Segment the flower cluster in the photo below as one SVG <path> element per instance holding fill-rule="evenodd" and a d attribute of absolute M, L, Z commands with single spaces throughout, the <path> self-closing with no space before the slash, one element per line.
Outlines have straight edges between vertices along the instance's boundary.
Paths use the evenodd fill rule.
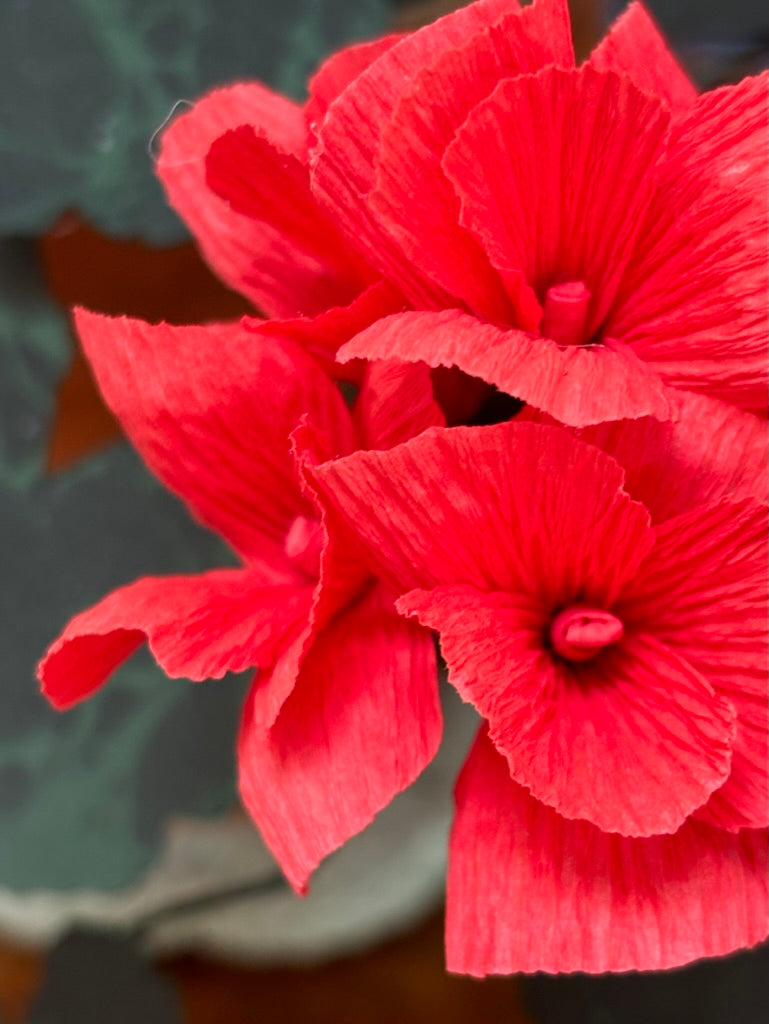
<path fill-rule="evenodd" d="M 213 269 L 268 317 L 180 328 L 78 311 L 77 328 L 105 399 L 154 473 L 234 549 L 242 565 L 196 576 L 140 579 L 72 619 L 40 665 L 42 689 L 58 708 L 83 700 L 144 641 L 168 675 L 198 679 L 258 667 L 242 717 L 238 756 L 242 800 L 294 887 L 302 892 L 319 861 L 361 829 L 432 759 L 442 734 L 435 638 L 453 685 L 483 723 L 457 783 L 447 879 L 448 969 L 469 973 L 658 969 L 756 944 L 767 932 L 767 441 L 767 75 L 698 95 L 640 4 L 632 4 L 582 66 L 574 62 L 566 0 L 479 0 L 419 31 L 343 49 L 320 67 L 301 106 L 250 82 L 212 92 L 166 130 L 157 169 L 171 203 L 190 226 Z"/>

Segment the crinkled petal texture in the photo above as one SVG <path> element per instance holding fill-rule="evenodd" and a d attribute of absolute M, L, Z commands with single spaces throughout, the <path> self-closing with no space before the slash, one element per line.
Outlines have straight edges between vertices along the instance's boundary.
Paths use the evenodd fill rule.
<path fill-rule="evenodd" d="M 379 276 L 344 241 L 331 220 L 310 194 L 307 159 L 281 149 L 250 125 L 244 124 L 225 133 L 213 142 L 206 158 L 206 179 L 208 187 L 237 213 L 281 238 L 291 254 L 291 261 L 282 268 L 285 281 L 279 282 L 286 291 L 285 300 L 279 306 L 283 315 L 316 314 L 330 307 L 346 305 Z M 261 245 L 265 251 L 253 250 L 250 277 L 265 273 L 275 261 L 271 248 Z M 274 297 L 269 311 L 275 310 Z M 277 266 L 272 276 L 277 278 Z"/>
<path fill-rule="evenodd" d="M 766 196 L 769 185 L 769 78 L 766 73 L 705 94 L 674 122 L 670 141 L 659 169 L 657 185 L 628 268 L 605 327 L 605 332 L 626 342 L 671 385 L 712 394 L 749 409 L 766 410 L 768 293 L 767 240 L 769 224 Z"/>
<path fill-rule="evenodd" d="M 511 777 L 565 818 L 587 820 L 606 831 L 636 837 L 676 832 L 692 814 L 726 829 L 757 827 L 766 822 L 766 507 L 743 494 L 757 488 L 758 474 L 734 477 L 720 452 L 720 442 L 732 440 L 748 454 L 757 440 L 744 413 L 695 396 L 680 402 L 711 413 L 719 439 L 712 465 L 690 473 L 680 493 L 668 488 L 668 510 L 683 499 L 696 505 L 652 527 L 648 511 L 623 490 L 624 474 L 615 459 L 558 428 L 517 421 L 486 428 L 433 429 L 391 451 L 362 453 L 318 467 L 313 476 L 330 513 L 353 525 L 373 565 L 403 593 L 397 607 L 439 633 L 451 680 L 488 721 L 491 739 L 507 759 Z M 611 610 L 625 629 L 591 660 L 577 664 L 552 652 L 550 626 L 560 610 L 581 606 Z M 698 428 L 678 420 L 666 427 L 668 444 L 635 477 L 634 486 L 643 492 L 693 457 L 708 459 L 704 442 L 687 457 L 684 440 L 699 437 Z M 628 452 L 645 425 L 629 423 L 630 442 L 604 431 L 614 450 Z"/>
<path fill-rule="evenodd" d="M 352 245 L 400 289 L 415 309 L 462 311 L 479 317 L 478 356 L 462 351 L 469 372 L 574 426 L 665 413 L 660 383 L 716 396 L 755 412 L 767 408 L 767 91 L 765 74 L 699 97 L 642 6 L 632 3 L 588 61 L 575 69 L 564 0 L 540 0 L 527 7 L 490 1 L 473 4 L 388 47 L 328 105 L 311 158 L 311 189 Z M 570 334 L 548 312 L 548 289 L 570 283 L 588 292 L 586 313 Z M 492 325 L 514 327 L 524 334 L 508 333 L 506 359 L 489 367 L 482 336 Z M 417 347 L 445 366 L 461 324 L 445 322 L 444 339 L 432 336 Z M 590 351 L 562 352 L 576 338 Z M 376 344 L 368 335 L 356 353 Z"/>
<path fill-rule="evenodd" d="M 390 315 L 403 309 L 404 301 L 400 292 L 386 280 L 381 279 L 361 292 L 349 305 L 332 307 L 313 317 L 297 317 L 281 320 L 268 320 L 246 317 L 242 321 L 245 328 L 265 337 L 273 337 L 294 342 L 299 345 L 320 362 L 327 374 L 336 378 L 347 378 L 358 382 L 362 371 L 360 361 L 354 361 L 348 365 L 337 363 L 336 356 L 338 348 L 379 319 Z"/>
<path fill-rule="evenodd" d="M 350 45 L 334 53 L 324 61 L 310 79 L 308 86 L 309 95 L 305 108 L 305 120 L 309 140 L 314 140 L 330 106 L 358 76 L 372 63 L 405 36 L 396 33 Z"/>
<path fill-rule="evenodd" d="M 449 48 L 463 46 L 468 39 L 505 18 L 519 6 L 515 0 L 480 0 L 398 40 L 358 75 L 327 109 L 311 159 L 311 187 L 318 200 L 326 207 L 351 244 L 360 249 L 371 263 L 398 283 L 412 302 L 434 308 L 455 304 L 450 295 L 405 257 L 397 242 L 389 235 L 370 208 L 367 196 L 376 183 L 376 160 L 381 134 L 401 98 L 406 95 L 421 69 L 429 66 Z"/>
<path fill-rule="evenodd" d="M 355 449 L 351 421 L 340 395 L 313 361 L 292 343 L 259 337 L 235 324 L 177 327 L 126 318 L 110 318 L 80 310 L 76 315 L 76 326 L 104 398 L 151 469 L 188 504 L 197 518 L 223 536 L 244 559 L 283 558 L 283 542 L 290 523 L 298 515 L 314 516 L 312 505 L 301 496 L 288 436 L 304 414 L 327 438 L 332 453 Z"/>
<path fill-rule="evenodd" d="M 258 337 L 236 325 L 177 327 L 78 311 L 76 316 L 78 329 L 104 396 L 149 466 L 188 504 L 194 515 L 229 541 L 247 565 L 244 570 L 226 570 L 193 577 L 141 580 L 112 594 L 71 621 L 41 664 L 40 677 L 48 697 L 60 707 L 87 696 L 145 639 L 166 673 L 200 679 L 251 666 L 271 667 L 274 684 L 269 696 L 272 718 L 295 683 L 301 659 L 314 634 L 319 559 L 324 538 L 312 497 L 303 493 L 289 434 L 303 416 L 310 418 L 330 457 L 355 450 L 355 427 L 337 389 L 307 355 L 290 342 Z M 297 548 L 294 528 L 318 534 L 316 554 Z M 337 592 L 332 565 L 323 582 Z"/>
<path fill-rule="evenodd" d="M 162 147 L 156 168 L 170 202 L 192 231 L 210 265 L 224 281 L 253 301 L 266 315 L 281 317 L 312 316 L 337 306 L 346 306 L 377 277 L 368 265 L 342 238 L 309 193 L 308 155 L 315 128 L 340 90 L 394 43 L 398 37 L 390 37 L 343 49 L 321 66 L 312 82 L 310 98 L 305 108 L 253 81 L 215 90 L 194 105 L 192 110 L 175 119 L 162 136 Z"/>
<path fill-rule="evenodd" d="M 170 677 L 184 677 L 198 681 L 256 665 L 269 666 L 293 630 L 306 619 L 312 598 L 312 585 L 302 584 L 288 571 L 274 574 L 274 583 L 268 584 L 262 570 L 219 570 L 196 576 L 179 576 L 141 579 L 116 591 L 91 608 L 73 618 L 42 661 L 38 673 L 44 694 L 57 708 L 65 708 L 91 695 L 125 659 L 146 641 L 159 665 Z"/>
<path fill-rule="evenodd" d="M 543 646 L 543 624 L 548 617 L 509 594 L 485 594 L 468 587 L 456 586 L 409 593 L 397 605 L 439 633 L 451 683 L 488 720 L 491 738 L 507 759 L 512 777 L 566 818 L 588 820 L 605 831 L 640 836 L 672 832 L 724 782 L 729 774 L 735 713 L 729 702 L 716 696 L 706 679 L 652 636 L 632 635 L 585 664 L 571 665 L 555 659 Z"/>
<path fill-rule="evenodd" d="M 501 78 L 536 71 L 549 64 L 573 67 L 574 61 L 566 2 L 559 0 L 519 8 L 513 5 L 495 21 L 476 26 L 462 41 L 428 54 L 380 133 L 376 155 L 376 182 L 367 201 L 389 236 L 393 237 L 409 260 L 476 313 L 497 320 L 527 319 L 518 295 L 508 291 L 475 238 L 459 224 L 459 201 L 441 165 L 443 155 L 457 128 L 477 104 L 491 93 Z M 414 203 L 414 196 L 430 196 L 430 202 Z M 448 112 L 445 98 L 451 95 L 451 106 Z"/>
<path fill-rule="evenodd" d="M 284 280 L 287 273 L 295 273 L 294 285 L 300 295 L 304 289 L 313 294 L 318 266 L 312 262 L 303 266 L 301 254 L 280 230 L 265 221 L 242 215 L 209 189 L 206 183 L 206 156 L 211 145 L 218 136 L 243 124 L 256 125 L 277 151 L 299 160 L 306 159 L 306 132 L 302 107 L 255 82 L 249 82 L 218 89 L 197 102 L 191 110 L 174 119 L 162 136 L 162 148 L 156 164 L 156 171 L 164 186 L 169 201 L 194 235 L 206 259 L 219 277 L 271 315 L 290 315 L 296 311 L 297 301 L 286 288 Z"/>
<path fill-rule="evenodd" d="M 576 432 L 579 438 L 604 450 L 620 463 L 625 471 L 625 488 L 632 497 L 643 503 L 655 523 L 659 523 L 699 506 L 730 498 L 751 497 L 760 502 L 766 502 L 769 474 L 769 457 L 766 422 L 725 402 L 688 392 L 667 389 L 666 396 L 672 415 L 664 422 L 649 417 L 595 425 Z M 518 418 L 540 422 L 553 422 L 529 407 Z"/>
<path fill-rule="evenodd" d="M 670 115 L 661 104 L 638 90 L 626 78 L 585 67 L 575 71 L 552 68 L 502 81 L 488 98 L 476 105 L 458 130 L 443 156 L 442 165 L 460 200 L 460 222 L 477 237 L 497 270 L 521 272 L 542 301 L 549 286 L 565 281 L 582 281 L 592 294 L 583 337 L 587 342 L 599 329 L 615 295 L 653 191 L 655 165 L 663 152 Z"/>
<path fill-rule="evenodd" d="M 767 646 L 767 509 L 749 497 L 739 502 L 725 501 L 684 513 L 656 527 L 656 545 L 640 567 L 631 588 L 622 596 L 614 609 L 630 629 L 646 629 L 709 682 L 737 711 L 737 733 L 733 743 L 731 771 L 727 780 L 697 816 L 727 829 L 767 826 L 767 786 L 767 673 L 769 669 Z"/>
<path fill-rule="evenodd" d="M 391 579 L 399 592 L 444 584 L 467 583 L 481 590 L 528 594 L 546 608 L 587 599 L 609 607 L 654 543 L 647 512 L 622 491 L 624 473 L 614 460 L 556 427 L 512 422 L 485 428 L 430 429 L 411 441 L 385 452 L 361 452 L 317 467 L 311 474 L 325 503 L 352 526 L 382 573 Z"/>
<path fill-rule="evenodd" d="M 678 63 L 650 16 L 641 3 L 632 2 L 628 6 L 590 56 L 588 63 L 598 71 L 615 71 L 627 77 L 641 90 L 664 101 L 674 114 L 684 113 L 697 99 L 696 89 Z"/>
<path fill-rule="evenodd" d="M 650 970 L 671 968 L 701 957 L 721 955 L 759 943 L 767 934 L 767 831 L 746 829 L 733 834 L 690 819 L 675 834 L 633 839 L 605 832 L 584 821 L 567 821 L 512 780 L 505 761 L 482 731 L 459 780 L 456 795 L 457 810 L 451 837 L 447 908 L 447 969 L 479 976 L 495 973 Z"/>
<path fill-rule="evenodd" d="M 579 427 L 611 420 L 649 416 L 665 419 L 669 414 L 669 402 L 661 378 L 628 347 L 616 341 L 594 346 L 562 346 L 551 340 L 518 330 L 506 330 L 454 309 L 437 312 L 406 312 L 388 316 L 370 325 L 339 349 L 340 360 L 390 358 L 425 362 L 432 367 L 454 367 L 546 412 L 564 424 Z"/>
<path fill-rule="evenodd" d="M 299 681 L 273 726 L 266 730 L 252 710 L 260 687 L 271 683 L 258 677 L 244 711 L 238 751 L 241 797 L 292 885 L 300 892 L 306 890 L 308 877 L 323 857 L 367 825 L 394 796 L 412 782 L 434 756 L 441 735 L 441 715 L 437 692 L 434 646 L 429 633 L 398 617 L 382 588 L 377 586 L 319 635 L 304 662 Z"/>

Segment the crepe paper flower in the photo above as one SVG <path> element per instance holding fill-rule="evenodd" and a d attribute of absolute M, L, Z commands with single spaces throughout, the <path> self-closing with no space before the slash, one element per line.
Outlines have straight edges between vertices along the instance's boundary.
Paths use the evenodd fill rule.
<path fill-rule="evenodd" d="M 379 276 L 347 245 L 309 193 L 308 155 L 314 124 L 350 78 L 391 45 L 395 36 L 343 49 L 323 64 L 310 85 L 310 100 L 301 105 L 253 80 L 214 90 L 173 121 L 162 134 L 156 169 L 171 205 L 186 223 L 213 269 L 227 283 L 271 316 L 288 317 L 316 314 L 336 305 L 347 305 Z M 239 212 L 210 188 L 206 180 L 206 155 L 218 136 L 243 126 L 248 132 L 260 190 L 258 209 Z M 214 176 L 231 180 L 237 198 L 240 169 L 233 167 Z M 257 184 L 244 181 L 247 199 Z"/>
<path fill-rule="evenodd" d="M 286 319 L 277 336 L 297 341 L 321 357 L 333 359 L 339 345 L 378 318 L 404 308 L 404 298 L 344 238 L 310 193 L 308 160 L 315 127 L 335 97 L 357 73 L 398 39 L 395 35 L 343 49 L 323 63 L 310 83 L 310 97 L 303 106 L 255 82 L 244 82 L 214 90 L 173 121 L 163 133 L 156 168 L 170 202 L 195 237 L 206 260 L 223 281 L 254 303 L 263 314 Z M 267 323 L 255 319 L 248 325 L 258 334 Z M 337 365 L 337 376 L 351 375 Z"/>
<path fill-rule="evenodd" d="M 590 972 L 662 968 L 756 944 L 767 932 L 767 570 L 766 447 L 758 419 L 715 401 L 679 398 L 670 423 L 641 420 L 585 430 L 582 441 L 558 426 L 516 421 L 488 427 L 436 428 L 386 452 L 359 452 L 311 470 L 330 522 L 353 526 L 372 566 L 402 594 L 396 607 L 438 633 L 450 681 L 486 720 L 456 788 L 457 812 L 451 840 L 447 912 L 448 969 L 477 975 L 537 970 Z M 744 475 L 734 468 L 742 459 L 754 463 Z M 707 430 L 717 455 L 708 458 Z"/>
<path fill-rule="evenodd" d="M 198 680 L 255 666 L 259 669 L 244 711 L 239 748 L 240 784 L 244 802 L 293 885 L 301 890 L 320 859 L 362 828 L 432 760 L 441 731 L 433 640 L 426 630 L 397 616 L 390 592 L 361 566 L 348 535 L 327 536 L 302 468 L 316 457 L 349 453 L 359 446 L 397 443 L 443 419 L 432 399 L 426 369 L 386 364 L 370 368 L 351 417 L 337 389 L 307 355 L 290 342 L 259 340 L 236 325 L 176 327 L 105 317 L 80 310 L 75 322 L 103 395 L 137 449 L 160 480 L 186 502 L 195 517 L 224 537 L 243 564 L 194 576 L 146 577 L 118 590 L 69 622 L 38 668 L 43 692 L 61 709 L 89 696 L 144 641 L 166 674 Z"/>
<path fill-rule="evenodd" d="M 641 5 L 633 3 L 583 67 L 574 66 L 566 0 L 537 0 L 525 8 L 510 0 L 481 0 L 391 45 L 354 78 L 327 109 L 310 156 L 312 192 L 350 244 L 405 295 L 413 310 L 378 320 L 341 350 L 340 357 L 394 357 L 456 367 L 573 425 L 668 413 L 663 384 L 713 395 L 750 410 L 765 410 L 767 379 L 767 74 L 697 96 Z"/>

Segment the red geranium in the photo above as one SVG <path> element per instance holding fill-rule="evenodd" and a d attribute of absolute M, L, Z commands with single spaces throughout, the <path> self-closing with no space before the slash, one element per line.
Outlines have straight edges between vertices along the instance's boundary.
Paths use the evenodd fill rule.
<path fill-rule="evenodd" d="M 766 453 L 760 422 L 721 403 L 674 399 L 676 423 L 641 420 L 592 429 L 579 440 L 557 426 L 522 421 L 484 427 L 431 430 L 386 453 L 357 453 L 312 471 L 334 517 L 354 527 L 376 571 L 403 594 L 396 606 L 438 632 L 451 682 L 487 721 L 459 781 L 449 869 L 447 934 L 448 968 L 477 975 L 492 972 L 657 969 L 756 943 L 767 934 Z"/>
<path fill-rule="evenodd" d="M 78 312 L 78 331 L 104 396 L 139 452 L 161 480 L 187 503 L 194 516 L 220 534 L 236 552 L 243 565 L 193 576 L 147 577 L 118 590 L 71 620 L 38 668 L 43 692 L 61 709 L 87 697 L 145 641 L 167 675 L 199 680 L 254 666 L 260 667 L 243 715 L 238 766 L 243 800 L 292 883 L 300 890 L 319 860 L 359 830 L 424 768 L 436 751 L 441 731 L 433 640 L 428 632 L 396 615 L 391 592 L 362 568 L 348 535 L 329 540 L 302 468 L 313 458 L 349 453 L 362 444 L 375 447 L 396 443 L 443 419 L 432 399 L 426 370 L 382 364 L 370 369 L 351 417 L 337 389 L 305 353 L 290 342 L 260 339 L 233 325 L 174 327 Z M 356 786 L 349 786 L 350 764 L 355 766 Z"/>

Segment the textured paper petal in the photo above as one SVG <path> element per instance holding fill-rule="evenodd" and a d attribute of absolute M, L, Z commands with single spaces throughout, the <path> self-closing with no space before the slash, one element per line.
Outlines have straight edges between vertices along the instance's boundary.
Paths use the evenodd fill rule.
<path fill-rule="evenodd" d="M 434 648 L 429 633 L 395 616 L 381 591 L 377 589 L 318 636 L 303 665 L 300 680 L 271 731 L 262 729 L 253 719 L 250 699 L 245 708 L 238 752 L 241 793 L 245 805 L 292 885 L 300 892 L 306 890 L 309 875 L 326 855 L 366 826 L 395 795 L 412 782 L 432 758 L 440 741 L 441 715 L 437 693 Z"/>
<path fill-rule="evenodd" d="M 304 266 L 317 265 L 317 291 L 322 294 L 324 307 L 347 305 L 377 276 L 348 246 L 310 192 L 308 166 L 302 159 L 277 147 L 265 134 L 259 134 L 251 125 L 242 125 L 227 132 L 214 141 L 206 159 L 206 182 L 210 189 L 240 214 L 266 224 L 269 229 L 279 233 L 287 244 L 296 249 L 296 262 Z M 297 296 L 295 308 L 300 313 L 307 302 L 301 294 Z"/>
<path fill-rule="evenodd" d="M 305 120 L 309 136 L 314 140 L 330 105 L 368 66 L 404 36 L 396 33 L 346 47 L 334 53 L 322 63 L 310 80 L 308 86 L 309 97 L 305 107 Z"/>
<path fill-rule="evenodd" d="M 338 347 L 380 318 L 401 310 L 405 304 L 402 295 L 387 281 L 381 280 L 363 291 L 347 306 L 330 308 L 314 317 L 307 317 L 279 320 L 259 320 L 252 318 L 244 318 L 243 325 L 263 337 L 271 337 L 295 342 L 321 362 L 326 372 L 332 376 L 358 379 L 363 369 L 356 363 L 346 366 L 334 361 Z"/>
<path fill-rule="evenodd" d="M 369 207 L 367 197 L 375 183 L 375 163 L 382 131 L 401 97 L 407 93 L 420 68 L 433 62 L 439 53 L 462 44 L 469 35 L 505 17 L 516 4 L 506 0 L 483 0 L 451 13 L 420 30 L 404 37 L 364 70 L 328 109 L 311 161 L 311 182 L 314 194 L 331 211 L 334 220 L 353 245 L 357 246 L 369 262 L 389 276 L 395 271 L 399 283 L 414 304 L 441 307 L 452 304 L 450 296 L 409 265 L 398 248 L 378 223 Z"/>
<path fill-rule="evenodd" d="M 248 699 L 249 715 L 254 728 L 265 734 L 277 719 L 284 704 L 295 688 L 302 662 L 312 642 L 315 632 L 310 619 L 312 615 L 312 603 L 308 603 L 308 617 L 298 626 L 294 635 L 286 636 L 284 645 L 271 666 L 266 671 L 260 671 L 251 689 Z M 313 599 L 313 603 L 317 598 L 317 587 Z"/>
<path fill-rule="evenodd" d="M 766 197 L 769 186 L 769 103 L 766 74 L 702 95 L 686 116 L 676 121 L 656 190 L 635 250 L 605 331 L 627 342 L 673 386 L 705 392 L 750 409 L 765 409 L 767 384 L 767 237 L 769 222 Z"/>
<path fill-rule="evenodd" d="M 766 500 L 769 475 L 766 422 L 727 403 L 692 393 L 670 389 L 667 395 L 672 417 L 666 422 L 646 418 L 595 425 L 579 431 L 577 436 L 607 452 L 622 465 L 626 473 L 625 488 L 631 496 L 643 503 L 655 522 L 660 522 L 699 506 L 728 498 L 752 497 L 761 502 Z M 540 415 L 527 409 L 521 416 L 540 421 Z"/>
<path fill-rule="evenodd" d="M 307 499 L 311 502 L 320 521 L 320 548 L 317 571 L 318 580 L 306 620 L 272 667 L 269 678 L 254 689 L 251 700 L 253 721 L 263 729 L 271 727 L 296 684 L 300 669 L 318 634 L 349 607 L 359 602 L 374 583 L 365 564 L 363 553 L 353 532 L 343 523 L 331 522 L 318 497 L 314 483 L 308 474 L 309 468 L 326 459 L 332 459 L 348 453 L 354 446 L 353 437 L 343 440 L 344 447 L 334 447 L 335 438 L 320 431 L 305 416 L 291 434 L 291 443 L 297 478 Z"/>
<path fill-rule="evenodd" d="M 460 200 L 462 224 L 474 233 L 499 271 L 519 270 L 543 302 L 548 286 L 565 281 L 582 281 L 591 293 L 585 336 L 589 340 L 601 326 L 613 300 L 651 197 L 654 167 L 663 151 L 669 116 L 661 104 L 636 89 L 626 78 L 584 67 L 578 71 L 547 68 L 537 74 L 502 81 L 488 98 L 475 106 L 445 152 L 442 165 Z"/>
<path fill-rule="evenodd" d="M 398 608 L 438 632 L 451 682 L 488 722 L 491 739 L 508 761 L 511 777 L 566 818 L 586 819 L 605 831 L 638 836 L 672 832 L 728 778 L 735 715 L 732 707 L 680 658 L 651 637 L 628 636 L 582 665 L 564 663 L 544 647 L 549 616 L 517 595 L 480 592 L 469 587 L 441 587 L 431 591 L 414 591 L 399 600 Z"/>
<path fill-rule="evenodd" d="M 365 449 L 387 449 L 413 438 L 432 426 L 445 426 L 445 419 L 433 396 L 432 382 L 429 368 L 423 364 L 407 363 L 388 360 L 378 360 L 367 365 L 360 392 L 354 410 L 354 417 Z"/>
<path fill-rule="evenodd" d="M 269 225 L 241 216 L 206 187 L 205 160 L 211 143 L 223 133 L 242 124 L 256 125 L 279 149 L 300 159 L 306 158 L 306 130 L 301 106 L 255 82 L 248 82 L 216 90 L 196 103 L 192 110 L 174 119 L 162 136 L 156 171 L 164 186 L 169 201 L 196 238 L 204 256 L 218 276 L 271 315 L 291 315 L 296 309 L 297 295 L 312 285 L 316 267 L 301 266 L 292 247 Z M 280 277 L 293 271 L 295 295 L 289 298 Z"/>
<path fill-rule="evenodd" d="M 665 420 L 669 415 L 667 398 L 660 378 L 624 345 L 566 346 L 519 331 L 504 330 L 452 309 L 437 313 L 408 312 L 384 318 L 349 341 L 338 353 L 342 361 L 353 358 L 396 358 L 427 363 L 430 367 L 454 366 L 548 413 L 564 424 L 582 426 L 603 421 L 651 415 Z"/>
<path fill-rule="evenodd" d="M 715 796 L 706 817 L 725 828 L 754 827 L 767 824 L 767 716 L 766 683 L 769 661 L 767 653 L 767 509 L 750 499 L 698 508 L 656 527 L 657 543 L 642 565 L 628 595 L 618 603 L 615 612 L 633 627 L 650 631 L 708 679 L 716 691 L 734 705 L 739 716 L 734 744 L 735 758 L 729 780 Z"/>
<path fill-rule="evenodd" d="M 564 606 L 581 598 L 608 608 L 653 541 L 646 511 L 622 491 L 623 472 L 612 459 L 557 428 L 511 422 L 490 427 L 430 429 L 412 441 L 385 452 L 362 452 L 316 467 L 311 474 L 326 505 L 351 526 L 381 572 L 393 581 L 399 592 L 442 584 L 467 583 L 484 590 L 516 591 L 537 598 L 548 607 Z"/>
<path fill-rule="evenodd" d="M 408 259 L 479 315 L 533 329 L 538 323 L 522 323 L 522 313 L 504 292 L 503 285 L 476 239 L 459 224 L 459 202 L 441 167 L 442 156 L 456 131 L 476 104 L 491 94 L 500 79 L 538 70 L 549 63 L 570 68 L 574 63 L 567 3 L 556 0 L 511 10 L 494 24 L 481 27 L 461 44 L 439 52 L 435 61 L 421 67 L 381 133 L 377 163 L 377 179 L 369 202 L 390 235 L 395 238 Z M 415 197 L 429 197 L 429 202 L 415 201 Z"/>
<path fill-rule="evenodd" d="M 307 355 L 290 343 L 257 338 L 235 324 L 179 327 L 124 318 L 109 318 L 79 310 L 76 315 L 76 326 L 104 397 L 144 459 L 165 484 L 189 504 L 197 518 L 220 533 L 246 558 L 282 545 L 288 525 L 297 514 L 313 514 L 313 510 L 300 495 L 288 435 L 305 413 L 324 432 L 335 438 L 351 431 L 349 416 L 336 389 Z"/>
<path fill-rule="evenodd" d="M 270 665 L 286 636 L 307 614 L 313 588 L 299 585 L 287 571 L 279 582 L 266 581 L 263 571 L 219 570 L 196 576 L 141 579 L 108 595 L 101 602 L 73 618 L 42 660 L 37 674 L 45 694 L 56 707 L 66 708 L 92 694 L 124 660 L 146 640 L 156 661 L 169 676 L 200 680 L 257 665 Z"/>
<path fill-rule="evenodd" d="M 767 934 L 767 832 L 749 829 L 735 835 L 690 820 L 675 835 L 633 839 L 605 833 L 586 822 L 568 821 L 535 799 L 509 778 L 506 763 L 484 735 L 480 736 L 457 785 L 457 812 L 451 838 L 447 904 L 447 969 L 476 976 L 517 972 L 591 972 L 668 969 L 702 957 L 722 955 L 760 942 Z"/>
<path fill-rule="evenodd" d="M 641 3 L 635 2 L 628 6 L 590 56 L 589 64 L 599 71 L 615 71 L 629 77 L 638 88 L 664 101 L 675 114 L 685 112 L 697 99 L 697 90 L 668 48 L 664 39 L 649 13 Z"/>

